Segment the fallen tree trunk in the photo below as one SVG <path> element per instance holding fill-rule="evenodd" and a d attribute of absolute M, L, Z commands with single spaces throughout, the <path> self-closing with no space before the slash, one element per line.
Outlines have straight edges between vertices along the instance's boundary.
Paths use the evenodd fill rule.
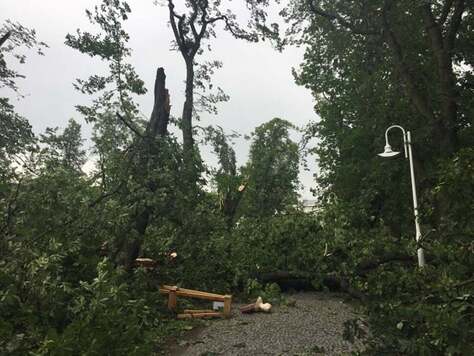
<path fill-rule="evenodd" d="M 307 291 L 316 289 L 313 283 L 315 276 L 304 272 L 276 271 L 274 272 L 264 273 L 257 276 L 257 280 L 262 283 L 277 283 L 284 292 L 291 289 L 298 290 L 303 290 Z M 355 267 L 354 272 L 355 276 L 363 277 L 375 269 L 387 263 L 394 263 L 413 264 L 415 260 L 413 256 L 396 252 L 392 252 L 384 255 L 362 261 Z M 342 276 L 334 270 L 326 274 L 321 280 L 322 286 L 327 288 L 332 291 L 344 292 L 357 299 L 365 300 L 366 296 L 361 292 L 351 286 L 349 278 Z"/>
<path fill-rule="evenodd" d="M 286 291 L 291 289 L 298 290 L 314 290 L 314 286 L 312 284 L 312 278 L 307 274 L 299 272 L 279 271 L 274 272 L 266 273 L 257 276 L 257 280 L 262 283 L 275 283 L 279 285 L 281 289 Z"/>
<path fill-rule="evenodd" d="M 343 292 L 348 294 L 352 297 L 364 301 L 366 300 L 366 295 L 351 286 L 348 278 L 338 276 L 336 272 L 331 272 L 326 275 L 322 280 L 322 284 L 330 290 Z"/>
<path fill-rule="evenodd" d="M 396 252 L 391 252 L 382 256 L 376 257 L 373 259 L 369 259 L 361 262 L 357 265 L 356 270 L 356 275 L 362 276 L 377 268 L 382 265 L 393 262 L 395 262 L 407 264 L 411 264 L 415 262 L 414 256 Z"/>
<path fill-rule="evenodd" d="M 316 290 L 316 289 L 313 283 L 314 277 L 304 273 L 299 272 L 279 271 L 268 273 L 257 276 L 257 280 L 262 283 L 276 283 L 284 292 L 292 289 L 300 291 L 302 290 L 307 291 Z M 341 277 L 335 272 L 331 272 L 322 278 L 321 285 L 335 292 L 343 292 L 348 294 L 357 299 L 363 300 L 365 297 L 361 292 L 351 287 L 348 278 Z"/>

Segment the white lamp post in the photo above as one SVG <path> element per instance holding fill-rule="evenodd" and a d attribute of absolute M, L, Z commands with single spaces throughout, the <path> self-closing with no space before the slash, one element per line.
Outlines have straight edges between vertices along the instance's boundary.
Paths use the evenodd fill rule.
<path fill-rule="evenodd" d="M 412 190 L 414 212 L 416 235 L 415 237 L 418 244 L 421 238 L 421 232 L 419 223 L 418 208 L 416 188 L 413 160 L 412 154 L 411 135 L 410 131 L 405 131 L 402 126 L 397 125 L 393 125 L 388 127 L 385 133 L 386 143 L 383 153 L 378 154 L 379 156 L 387 158 L 389 157 L 393 157 L 399 154 L 400 152 L 393 151 L 388 141 L 388 132 L 393 128 L 398 128 L 402 131 L 403 135 L 405 158 L 408 158 L 410 167 L 411 182 Z M 425 265 L 424 251 L 420 246 L 417 250 L 418 259 L 418 263 L 420 267 L 424 267 Z"/>

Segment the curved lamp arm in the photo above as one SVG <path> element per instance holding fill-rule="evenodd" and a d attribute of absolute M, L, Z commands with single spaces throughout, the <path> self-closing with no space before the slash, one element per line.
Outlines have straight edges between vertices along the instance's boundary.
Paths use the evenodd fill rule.
<path fill-rule="evenodd" d="M 406 132 L 403 127 L 402 127 L 399 125 L 392 125 L 386 129 L 385 135 L 386 143 L 386 147 L 391 147 L 388 140 L 388 133 L 391 129 L 395 128 L 399 128 L 402 132 L 403 136 L 404 148 L 405 158 L 408 158 L 407 147 L 408 144 Z"/>

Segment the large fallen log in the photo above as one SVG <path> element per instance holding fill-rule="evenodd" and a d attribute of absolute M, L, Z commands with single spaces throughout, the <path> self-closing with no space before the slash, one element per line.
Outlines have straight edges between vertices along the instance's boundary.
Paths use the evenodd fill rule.
<path fill-rule="evenodd" d="M 334 272 L 329 273 L 323 278 L 322 283 L 325 286 L 330 290 L 343 292 L 348 294 L 352 297 L 356 299 L 362 300 L 362 301 L 366 299 L 366 296 L 361 292 L 350 285 L 349 279 L 344 277 L 338 276 L 338 274 Z"/>
<path fill-rule="evenodd" d="M 284 292 L 292 289 L 300 291 L 302 290 L 306 291 L 317 290 L 313 284 L 314 277 L 309 276 L 303 273 L 284 271 L 277 271 L 275 272 L 262 274 L 256 279 L 262 283 L 276 283 Z M 334 292 L 344 292 L 357 299 L 364 299 L 364 294 L 351 287 L 348 278 L 341 277 L 335 272 L 330 272 L 323 277 L 321 281 L 321 285 Z"/>
<path fill-rule="evenodd" d="M 298 290 L 316 290 L 312 282 L 316 278 L 308 273 L 301 272 L 282 271 L 275 271 L 261 274 L 256 277 L 259 282 L 264 283 L 277 283 L 284 292 L 291 289 Z M 410 264 L 414 263 L 414 256 L 396 252 L 390 252 L 381 256 L 377 256 L 371 259 L 364 260 L 355 266 L 353 275 L 363 277 L 379 267 L 388 263 L 397 263 Z M 363 300 L 365 296 L 362 292 L 352 287 L 348 277 L 342 276 L 338 273 L 334 271 L 326 274 L 321 280 L 322 285 L 332 291 L 344 292 L 355 298 Z"/>
<path fill-rule="evenodd" d="M 393 262 L 408 264 L 411 264 L 415 262 L 414 256 L 402 253 L 396 252 L 388 252 L 386 254 L 362 261 L 357 265 L 356 270 L 356 274 L 361 276 L 366 274 L 382 265 Z"/>
<path fill-rule="evenodd" d="M 291 289 L 299 291 L 300 290 L 314 290 L 314 287 L 312 283 L 312 278 L 306 273 L 299 272 L 279 271 L 261 274 L 257 276 L 257 280 L 261 283 L 265 284 L 270 283 L 274 283 L 278 284 L 280 288 L 284 291 L 291 290 Z"/>

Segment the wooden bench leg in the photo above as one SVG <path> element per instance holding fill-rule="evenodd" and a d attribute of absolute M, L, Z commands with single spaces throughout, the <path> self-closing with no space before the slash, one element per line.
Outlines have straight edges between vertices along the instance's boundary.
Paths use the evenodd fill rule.
<path fill-rule="evenodd" d="M 168 305 L 168 309 L 174 311 L 176 310 L 177 304 L 177 298 L 176 294 L 177 288 L 176 286 L 170 288 L 169 292 Z"/>
<path fill-rule="evenodd" d="M 224 298 L 224 308 L 223 313 L 226 318 L 230 318 L 231 316 L 231 308 L 232 296 L 228 295 L 225 295 Z"/>

